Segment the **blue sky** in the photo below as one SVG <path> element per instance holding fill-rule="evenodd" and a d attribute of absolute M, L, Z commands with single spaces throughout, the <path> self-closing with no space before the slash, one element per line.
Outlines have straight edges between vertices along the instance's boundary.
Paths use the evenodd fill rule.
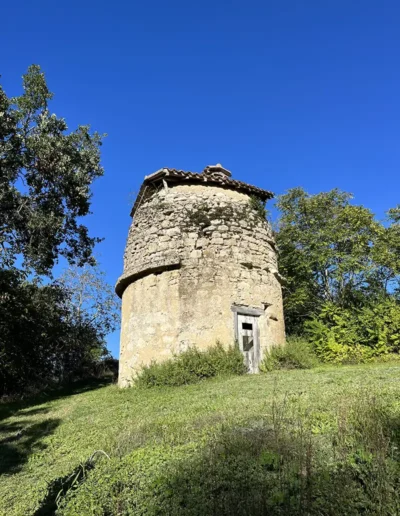
<path fill-rule="evenodd" d="M 400 125 L 400 3 L 395 0 L 334 0 L 230 1 L 96 1 L 24 1 L 2 4 L 2 28 L 0 34 L 2 53 L 0 70 L 2 84 L 9 95 L 20 94 L 21 76 L 32 63 L 40 64 L 55 95 L 51 108 L 59 116 L 65 117 L 71 129 L 80 124 L 89 124 L 97 131 L 107 133 L 102 156 L 106 175 L 94 185 L 93 214 L 87 221 L 92 233 L 106 238 L 96 249 L 109 281 L 113 284 L 122 270 L 122 258 L 129 222 L 130 206 L 144 176 L 164 166 L 200 171 L 207 165 L 220 162 L 233 172 L 234 177 L 280 194 L 296 185 L 314 193 L 337 187 L 354 193 L 354 202 L 369 206 L 381 219 L 387 209 L 399 203 Z M 118 355 L 118 332 L 109 338 L 109 348 Z"/>

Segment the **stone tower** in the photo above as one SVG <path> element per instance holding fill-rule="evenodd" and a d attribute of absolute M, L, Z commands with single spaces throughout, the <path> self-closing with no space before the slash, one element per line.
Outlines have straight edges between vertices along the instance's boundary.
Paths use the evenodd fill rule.
<path fill-rule="evenodd" d="M 285 339 L 281 287 L 275 247 L 271 229 L 263 214 L 263 203 L 273 197 L 272 193 L 231 178 L 231 173 L 219 165 L 206 167 L 201 174 L 165 168 L 145 177 L 131 213 L 133 219 L 130 229 L 124 257 L 124 272 L 117 282 L 116 292 L 122 299 L 122 313 L 119 384 L 126 387 L 143 364 L 164 360 L 194 345 L 199 349 L 205 349 L 218 341 L 227 346 L 237 342 L 244 356 L 249 372 L 256 372 L 265 350 L 274 345 L 281 345 Z"/>

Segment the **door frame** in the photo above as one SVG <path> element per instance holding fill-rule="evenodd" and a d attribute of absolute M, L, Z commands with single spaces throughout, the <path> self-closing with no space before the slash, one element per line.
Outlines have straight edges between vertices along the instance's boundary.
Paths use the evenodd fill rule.
<path fill-rule="evenodd" d="M 258 317 L 259 317 L 265 313 L 263 309 L 253 308 L 247 306 L 237 305 L 232 305 L 231 309 L 234 315 L 234 329 L 235 341 L 239 342 L 238 315 L 249 316 L 254 317 L 254 323 L 255 323 L 253 331 L 254 335 L 254 341 L 256 358 L 257 366 L 257 371 L 259 370 L 259 366 L 261 361 L 261 352 L 260 333 L 258 321 Z"/>

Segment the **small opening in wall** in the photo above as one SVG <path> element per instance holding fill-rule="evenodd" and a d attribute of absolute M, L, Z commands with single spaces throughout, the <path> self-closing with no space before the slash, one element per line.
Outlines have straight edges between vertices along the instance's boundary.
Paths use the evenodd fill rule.
<path fill-rule="evenodd" d="M 253 330 L 253 325 L 250 323 L 244 323 L 246 322 L 242 323 L 242 329 L 245 330 Z"/>
<path fill-rule="evenodd" d="M 249 352 L 253 348 L 254 342 L 253 337 L 247 336 L 243 336 L 243 351 L 245 352 Z"/>

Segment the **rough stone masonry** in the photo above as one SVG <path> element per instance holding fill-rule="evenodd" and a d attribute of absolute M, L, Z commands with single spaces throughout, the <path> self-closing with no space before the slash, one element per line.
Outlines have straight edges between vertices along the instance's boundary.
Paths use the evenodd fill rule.
<path fill-rule="evenodd" d="M 233 179 L 229 171 L 219 165 L 207 167 L 201 174 L 164 168 L 145 178 L 131 213 L 133 219 L 129 232 L 124 259 L 124 272 L 117 282 L 116 291 L 122 299 L 122 313 L 119 385 L 128 386 L 140 368 L 153 360 L 162 361 L 192 346 L 203 350 L 219 341 L 225 346 L 239 344 L 250 372 L 257 372 L 265 350 L 274 345 L 281 345 L 285 339 L 280 275 L 277 269 L 277 257 L 271 228 L 262 213 L 263 202 L 273 197 L 272 193 Z"/>

